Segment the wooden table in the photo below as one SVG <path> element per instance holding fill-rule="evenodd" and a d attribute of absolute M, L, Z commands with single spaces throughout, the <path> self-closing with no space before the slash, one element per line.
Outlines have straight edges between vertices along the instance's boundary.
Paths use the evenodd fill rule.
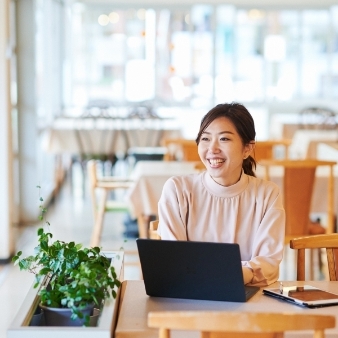
<path fill-rule="evenodd" d="M 194 310 L 236 311 L 259 312 L 278 312 L 301 313 L 307 313 L 332 315 L 336 315 L 336 328 L 326 330 L 326 337 L 338 338 L 338 306 L 334 306 L 312 309 L 308 309 L 266 296 L 260 291 L 247 302 L 243 303 L 193 300 L 162 298 L 150 297 L 146 295 L 143 281 L 125 281 L 122 286 L 120 304 L 116 329 L 114 338 L 158 338 L 158 330 L 147 327 L 147 316 L 150 311 L 171 311 Z M 338 282 L 313 281 L 309 282 L 283 282 L 284 286 L 298 285 L 300 286 L 305 284 L 315 286 L 331 292 L 338 293 Z M 285 335 L 285 338 L 293 338 L 300 337 L 302 338 L 313 337 L 313 332 L 308 331 L 294 333 L 290 332 Z M 198 337 L 197 332 L 185 333 L 175 331 L 172 337 Z M 278 287 L 278 282 L 268 287 Z"/>

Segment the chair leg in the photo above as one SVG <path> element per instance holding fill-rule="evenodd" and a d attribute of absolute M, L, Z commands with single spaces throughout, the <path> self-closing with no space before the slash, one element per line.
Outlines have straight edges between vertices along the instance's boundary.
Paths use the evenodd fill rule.
<path fill-rule="evenodd" d="M 96 217 L 92 234 L 90 245 L 92 247 L 98 246 L 100 242 L 100 238 L 101 236 L 104 218 L 104 215 L 106 206 L 108 191 L 105 189 L 103 189 L 103 193 L 101 201 Z"/>
<path fill-rule="evenodd" d="M 151 216 L 146 215 L 142 215 L 137 218 L 137 220 L 139 231 L 139 237 L 142 238 L 148 238 L 149 232 L 149 225 L 151 217 Z"/>
<path fill-rule="evenodd" d="M 314 280 L 314 249 L 310 249 L 309 252 L 310 250 L 310 265 L 309 269 L 310 273 L 310 280 Z"/>

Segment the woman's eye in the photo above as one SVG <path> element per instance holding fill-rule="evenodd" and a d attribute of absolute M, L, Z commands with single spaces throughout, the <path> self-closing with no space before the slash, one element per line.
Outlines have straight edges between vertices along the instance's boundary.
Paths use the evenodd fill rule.
<path fill-rule="evenodd" d="M 225 137 L 223 137 L 219 140 L 224 141 L 228 141 L 229 139 Z"/>
<path fill-rule="evenodd" d="M 202 137 L 201 140 L 204 141 L 208 141 L 208 138 L 206 137 Z"/>

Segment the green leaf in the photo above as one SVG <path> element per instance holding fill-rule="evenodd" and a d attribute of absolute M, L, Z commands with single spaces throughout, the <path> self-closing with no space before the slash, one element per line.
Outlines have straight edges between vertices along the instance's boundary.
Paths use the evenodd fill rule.
<path fill-rule="evenodd" d="M 27 261 L 23 259 L 24 260 L 19 261 L 19 264 L 20 270 L 27 270 L 29 265 L 28 266 L 28 262 Z"/>
<path fill-rule="evenodd" d="M 39 271 L 39 275 L 47 275 L 51 270 L 51 269 L 47 267 L 45 268 L 44 268 Z"/>
<path fill-rule="evenodd" d="M 92 248 L 93 250 L 94 251 L 97 253 L 100 253 L 100 248 L 99 247 L 96 247 Z"/>
<path fill-rule="evenodd" d="M 38 236 L 41 236 L 44 232 L 43 228 L 39 228 L 37 232 Z"/>
<path fill-rule="evenodd" d="M 48 249 L 48 242 L 46 241 L 41 241 L 40 244 L 41 249 L 45 251 L 49 250 Z"/>

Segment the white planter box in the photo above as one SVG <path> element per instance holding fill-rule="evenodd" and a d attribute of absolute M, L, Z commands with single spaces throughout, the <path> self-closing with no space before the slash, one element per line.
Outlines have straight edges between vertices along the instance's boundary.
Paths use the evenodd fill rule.
<path fill-rule="evenodd" d="M 40 297 L 38 294 L 39 288 L 34 288 L 32 285 L 25 299 L 16 316 L 7 331 L 7 338 L 27 338 L 31 337 L 38 338 L 93 338 L 111 338 L 115 329 L 116 324 L 118 307 L 120 294 L 120 289 L 118 290 L 116 299 L 110 298 L 106 300 L 99 319 L 98 325 L 95 327 L 61 327 L 39 326 L 28 326 L 36 309 L 40 301 Z M 114 266 L 118 278 L 122 283 L 123 279 L 123 265 L 124 255 L 123 251 L 103 251 L 104 254 L 111 259 L 111 265 Z"/>

